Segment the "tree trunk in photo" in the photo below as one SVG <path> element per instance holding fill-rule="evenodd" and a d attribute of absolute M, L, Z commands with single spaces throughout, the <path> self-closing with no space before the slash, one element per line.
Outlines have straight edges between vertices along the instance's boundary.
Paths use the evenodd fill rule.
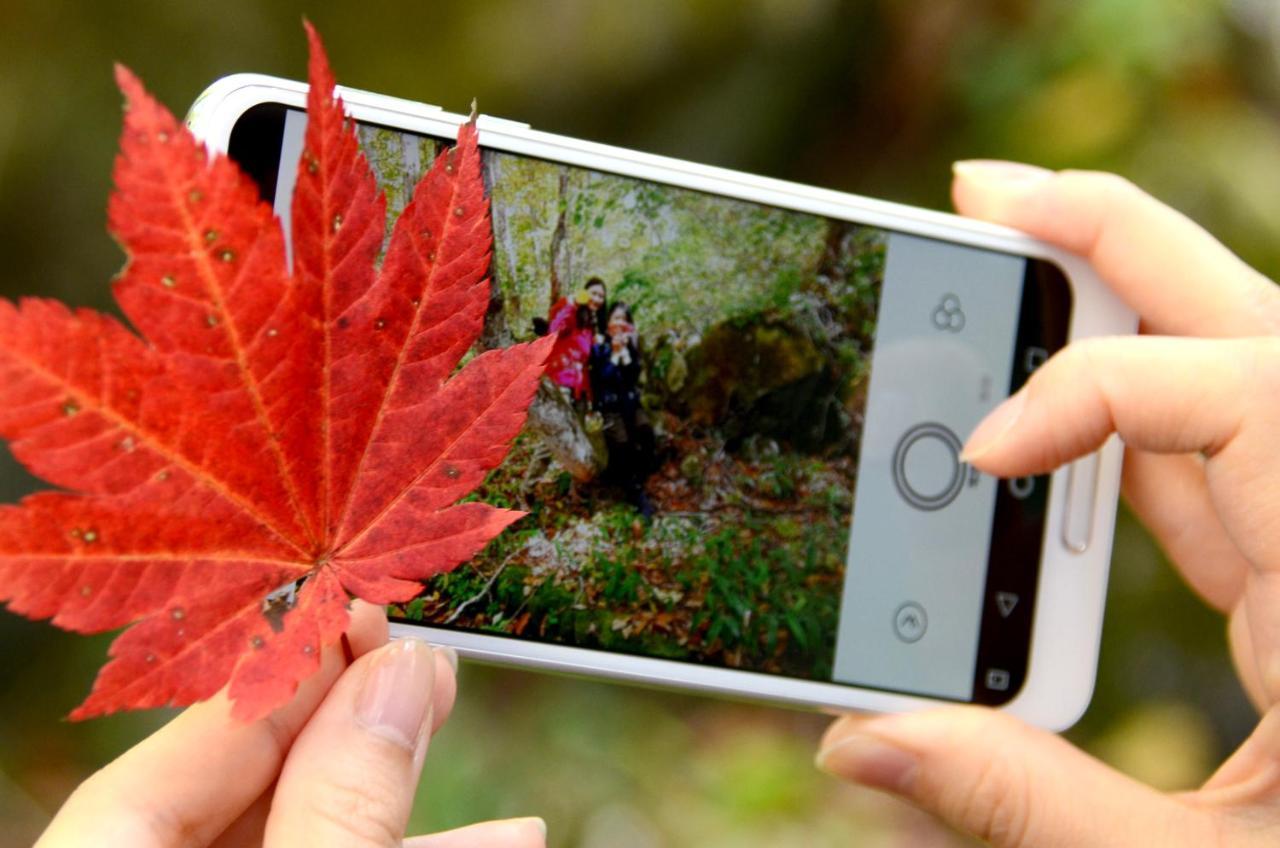
<path fill-rule="evenodd" d="M 844 283 L 848 271 L 842 266 L 842 256 L 845 240 L 854 230 L 856 225 L 845 221 L 830 219 L 823 253 L 816 271 L 818 275 L 836 283 Z"/>
<path fill-rule="evenodd" d="M 565 282 L 562 278 L 568 276 L 564 263 L 563 248 L 567 232 L 567 218 L 569 210 L 569 170 L 561 167 L 559 176 L 558 193 L 558 214 L 557 223 L 551 241 L 549 253 L 550 279 L 549 303 L 554 304 L 563 296 Z"/>
<path fill-rule="evenodd" d="M 529 408 L 528 425 L 539 437 L 552 455 L 574 480 L 581 483 L 592 480 L 602 472 L 607 462 L 607 450 L 602 433 L 589 433 L 583 420 L 568 397 L 548 379 L 544 378 Z"/>
<path fill-rule="evenodd" d="M 607 450 L 602 433 L 591 434 L 587 431 L 583 417 L 560 389 L 544 377 L 529 408 L 527 427 L 535 433 L 554 459 L 578 482 L 589 482 L 602 472 L 607 462 Z M 560 169 L 558 189 L 559 212 L 549 251 L 550 277 L 549 303 L 554 303 L 562 296 L 567 270 L 564 266 L 568 259 L 565 247 L 570 202 L 569 170 Z M 483 350 L 509 346 L 525 328 L 512 328 L 508 323 L 505 299 L 495 266 L 488 310 L 479 344 Z M 491 212 L 495 249 L 494 263 L 503 262 L 501 270 L 506 279 L 514 283 L 519 271 L 506 210 L 495 203 Z M 499 157 L 487 157 L 483 171 L 486 190 L 492 196 L 494 186 L 502 177 Z"/>
<path fill-rule="evenodd" d="M 490 300 L 482 333 L 479 341 L 481 348 L 486 350 L 510 346 L 515 340 L 515 335 L 507 324 L 503 284 L 491 266 L 490 275 Z M 495 248 L 493 252 L 493 264 L 497 263 L 500 254 L 505 261 L 505 280 L 514 283 L 517 272 L 515 251 L 511 241 L 507 210 L 499 204 L 494 204 L 491 209 L 491 223 Z M 500 157 L 486 156 L 482 173 L 486 194 L 492 198 L 494 186 L 500 178 Z M 500 245 L 504 248 L 500 251 L 496 248 Z"/>

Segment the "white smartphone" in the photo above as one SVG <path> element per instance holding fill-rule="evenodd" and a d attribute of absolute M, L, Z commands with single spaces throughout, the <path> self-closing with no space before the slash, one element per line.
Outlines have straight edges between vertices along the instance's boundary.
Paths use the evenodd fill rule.
<path fill-rule="evenodd" d="M 1136 319 L 1081 260 L 1010 230 L 943 214 L 562 137 L 485 115 L 477 123 L 493 219 L 491 336 L 511 340 L 573 328 L 583 345 L 550 372 L 540 401 L 559 410 L 564 434 L 529 425 L 479 497 L 531 512 L 475 560 L 427 585 L 418 600 L 394 610 L 393 632 L 455 647 L 464 657 L 824 708 L 901 711 L 949 701 L 996 705 L 1043 727 L 1064 729 L 1082 714 L 1093 689 L 1119 482 L 1121 447 L 1114 438 L 1096 454 L 1046 476 L 1000 481 L 963 464 L 958 455 L 966 434 L 1051 354 L 1077 338 L 1135 332 Z M 253 177 L 286 225 L 306 118 L 304 83 L 238 74 L 215 82 L 194 104 L 188 122 L 212 149 L 227 152 Z M 349 89 L 340 89 L 394 215 L 420 176 L 466 118 L 435 107 Z M 596 466 L 575 469 L 562 450 L 576 439 L 596 454 Z"/>

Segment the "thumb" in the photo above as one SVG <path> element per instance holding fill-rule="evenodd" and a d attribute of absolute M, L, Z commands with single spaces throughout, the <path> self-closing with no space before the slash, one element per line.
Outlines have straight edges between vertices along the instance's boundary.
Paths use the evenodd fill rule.
<path fill-rule="evenodd" d="M 452 664 L 444 651 L 435 651 L 417 639 L 396 640 L 356 661 L 336 684 L 294 744 L 279 778 L 267 823 L 264 845 L 353 846 L 401 846 L 431 732 L 451 710 L 455 689 Z"/>
<path fill-rule="evenodd" d="M 1137 845 L 1212 844 L 1194 837 L 1205 821 L 1184 805 L 1116 772 L 1053 735 L 1028 726 L 1003 713 L 975 707 L 958 707 L 926 712 L 871 718 L 847 716 L 835 722 L 824 737 L 817 761 L 819 767 L 840 778 L 898 795 L 937 815 L 951 825 L 1001 848 L 1052 848 L 1088 845 Z"/>

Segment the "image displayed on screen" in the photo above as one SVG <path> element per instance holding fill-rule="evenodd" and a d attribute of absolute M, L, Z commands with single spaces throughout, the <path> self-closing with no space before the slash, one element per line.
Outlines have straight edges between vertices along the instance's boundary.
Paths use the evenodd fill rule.
<path fill-rule="evenodd" d="M 557 337 L 547 376 L 509 456 L 475 494 L 480 500 L 530 513 L 468 564 L 431 581 L 423 595 L 394 613 L 430 624 L 830 680 L 856 473 L 857 448 L 885 258 L 885 237 L 876 229 L 494 151 L 483 151 L 484 176 L 491 197 L 494 240 L 491 274 L 496 293 L 482 343 L 498 346 L 551 333 Z M 444 142 L 364 126 L 362 145 L 395 214 Z"/>
<path fill-rule="evenodd" d="M 492 297 L 479 348 L 555 336 L 549 367 L 509 456 L 472 497 L 529 513 L 469 562 L 428 582 L 419 598 L 390 611 L 400 621 L 511 638 L 989 703 L 1012 698 L 1024 676 L 1048 479 L 1032 477 L 1008 487 L 959 461 L 960 439 L 1064 339 L 1070 300 L 1062 274 L 1047 263 L 482 147 L 483 175 L 493 212 Z M 359 124 L 360 141 L 389 203 L 387 235 L 421 175 L 452 141 Z M 258 173 L 288 231 L 289 206 L 305 125 L 304 112 L 279 109 L 277 155 Z M 1037 329 L 1057 322 L 1052 340 Z"/>

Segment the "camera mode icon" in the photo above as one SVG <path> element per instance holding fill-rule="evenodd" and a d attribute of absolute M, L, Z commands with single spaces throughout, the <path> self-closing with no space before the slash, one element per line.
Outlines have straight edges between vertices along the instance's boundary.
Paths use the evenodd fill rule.
<path fill-rule="evenodd" d="M 955 333 L 961 332 L 964 328 L 966 321 L 959 297 L 952 293 L 947 293 L 941 299 L 933 311 L 931 316 L 933 325 L 937 330 Z"/>

